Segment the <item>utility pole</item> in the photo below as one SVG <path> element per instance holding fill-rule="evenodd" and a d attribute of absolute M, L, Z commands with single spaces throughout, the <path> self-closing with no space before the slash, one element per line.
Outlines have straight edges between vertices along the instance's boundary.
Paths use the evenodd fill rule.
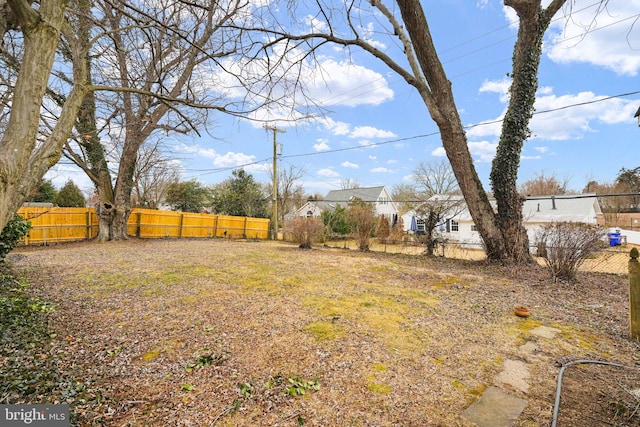
<path fill-rule="evenodd" d="M 278 237 L 278 213 L 277 204 L 278 198 L 277 175 L 277 157 L 278 153 L 277 146 L 278 148 L 277 140 L 276 136 L 278 132 L 283 133 L 287 132 L 285 130 L 279 129 L 275 126 L 269 126 L 265 125 L 264 129 L 273 131 L 273 199 L 272 203 L 273 229 L 272 239 L 277 241 Z"/>

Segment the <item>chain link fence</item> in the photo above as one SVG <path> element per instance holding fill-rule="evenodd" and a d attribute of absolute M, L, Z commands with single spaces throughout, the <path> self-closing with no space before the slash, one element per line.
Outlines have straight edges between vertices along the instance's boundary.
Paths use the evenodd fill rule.
<path fill-rule="evenodd" d="M 628 244 L 612 246 L 607 246 L 585 261 L 580 267 L 579 272 L 594 272 L 619 275 L 628 275 L 629 252 L 636 245 Z M 486 259 L 486 255 L 482 245 L 476 244 L 453 242 L 440 242 L 435 249 L 434 255 L 447 258 L 478 261 Z M 408 255 L 425 255 L 425 246 L 416 240 L 408 240 L 397 242 L 372 239 L 370 246 L 370 250 L 375 252 L 396 253 Z M 334 240 L 324 244 L 329 247 L 358 250 L 358 244 L 353 240 L 345 238 L 340 240 Z M 546 265 L 543 258 L 533 255 L 534 260 L 542 266 Z"/>

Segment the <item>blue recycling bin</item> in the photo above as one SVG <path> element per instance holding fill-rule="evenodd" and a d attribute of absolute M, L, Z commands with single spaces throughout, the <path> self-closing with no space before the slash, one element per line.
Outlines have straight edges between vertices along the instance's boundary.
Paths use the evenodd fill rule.
<path fill-rule="evenodd" d="M 619 232 L 612 232 L 607 234 L 609 241 L 610 246 L 612 247 L 621 245 L 621 237 L 620 239 L 621 233 Z"/>

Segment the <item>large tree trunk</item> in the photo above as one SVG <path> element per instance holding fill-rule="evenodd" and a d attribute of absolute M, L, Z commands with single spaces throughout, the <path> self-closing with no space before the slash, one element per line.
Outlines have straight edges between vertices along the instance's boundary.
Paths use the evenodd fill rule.
<path fill-rule="evenodd" d="M 546 9 L 541 8 L 540 0 L 505 0 L 505 4 L 515 9 L 521 20 L 513 60 L 511 98 L 503 125 L 503 130 L 492 169 L 491 181 L 497 204 L 497 214 L 493 209 L 478 177 L 468 148 L 467 141 L 452 93 L 451 87 L 434 46 L 420 0 L 396 0 L 421 70 L 426 80 L 426 85 L 415 84 L 422 96 L 433 119 L 439 127 L 444 148 L 468 207 L 471 216 L 482 238 L 489 259 L 519 263 L 531 261 L 528 238 L 523 222 L 522 201 L 517 190 L 517 178 L 520 156 L 524 142 L 528 137 L 528 126 L 532 113 L 538 84 L 537 77 L 541 54 L 542 39 L 551 19 L 566 0 L 553 0 Z"/>
<path fill-rule="evenodd" d="M 503 260 L 508 259 L 502 234 L 496 223 L 494 211 L 475 169 L 471 155 L 468 148 L 466 136 L 455 102 L 449 81 L 439 59 L 431 37 L 428 24 L 419 0 L 397 0 L 405 26 L 410 36 L 415 53 L 421 69 L 428 83 L 428 87 L 418 88 L 431 116 L 439 128 L 444 148 L 473 220 L 482 239 L 489 259 Z"/>
<path fill-rule="evenodd" d="M 36 145 L 42 103 L 49 79 L 64 20 L 67 2 L 58 0 L 42 0 L 37 10 L 32 8 L 27 2 L 16 0 L 7 0 L 12 12 L 12 23 L 21 28 L 24 36 L 24 51 L 13 95 L 10 117 L 0 144 L 0 230 L 4 227 L 42 177 L 61 157 L 62 147 L 72 130 L 78 110 L 86 92 L 89 88 L 86 82 L 86 69 L 83 64 L 73 64 L 74 87 L 66 99 L 56 124 L 45 140 Z"/>
<path fill-rule="evenodd" d="M 528 236 L 523 224 L 522 204 L 523 200 L 517 189 L 517 180 L 521 154 L 524 142 L 530 137 L 529 123 L 532 116 L 538 84 L 538 73 L 542 50 L 542 39 L 551 19 L 566 0 L 556 0 L 544 11 L 539 0 L 506 0 L 505 4 L 513 8 L 518 14 L 520 21 L 517 39 L 514 49 L 512 79 L 510 90 L 510 99 L 503 123 L 501 135 L 496 154 L 492 166 L 490 178 L 497 205 L 497 224 L 502 233 L 507 257 L 516 262 L 531 261 Z"/>

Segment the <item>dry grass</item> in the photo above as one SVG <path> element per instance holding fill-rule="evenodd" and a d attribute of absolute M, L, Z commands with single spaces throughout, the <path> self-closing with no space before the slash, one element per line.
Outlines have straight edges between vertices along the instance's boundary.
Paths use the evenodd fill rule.
<path fill-rule="evenodd" d="M 626 340 L 625 281 L 613 276 L 585 276 L 579 286 L 547 284 L 545 272 L 537 268 L 512 270 L 479 263 L 327 248 L 304 251 L 285 243 L 215 240 L 133 241 L 104 244 L 86 243 L 44 248 L 21 248 L 10 258 L 15 271 L 35 286 L 33 291 L 58 307 L 51 315 L 51 324 L 57 333 L 42 357 L 59 357 L 63 366 L 80 380 L 89 380 L 105 397 L 93 406 L 77 405 L 77 419 L 81 424 L 125 426 L 142 425 L 305 426 L 470 426 L 460 415 L 500 373 L 505 359 L 521 358 L 518 346 L 533 340 L 539 349 L 529 362 L 532 379 L 530 393 L 512 392 L 530 401 L 517 426 L 549 425 L 558 362 L 575 358 L 604 359 L 633 365 L 639 346 Z M 529 331 L 542 323 L 564 331 L 552 341 L 530 335 Z M 525 320 L 512 315 L 516 303 L 532 306 L 532 316 Z"/>

